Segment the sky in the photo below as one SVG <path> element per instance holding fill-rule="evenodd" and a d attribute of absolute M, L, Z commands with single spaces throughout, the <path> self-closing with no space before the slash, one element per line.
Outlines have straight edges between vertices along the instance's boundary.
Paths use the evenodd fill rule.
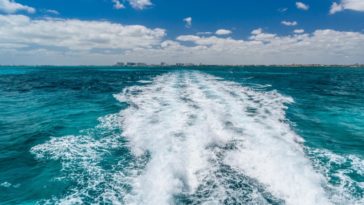
<path fill-rule="evenodd" d="M 244 64 L 345 64 L 364 63 L 364 0 L 245 0 L 186 0 L 182 1 L 174 0 L 6 0 L 0 0 L 0 65 L 111 65 L 117 62 L 138 62 L 158 64 L 164 62 L 172 64 L 179 63 L 227 64 L 231 65 Z"/>

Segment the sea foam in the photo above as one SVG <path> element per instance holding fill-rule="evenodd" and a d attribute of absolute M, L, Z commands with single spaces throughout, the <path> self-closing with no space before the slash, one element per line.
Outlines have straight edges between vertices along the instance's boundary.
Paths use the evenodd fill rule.
<path fill-rule="evenodd" d="M 332 185 L 325 169 L 329 169 L 327 164 L 316 163 L 315 157 L 321 156 L 333 159 L 334 155 L 321 152 L 315 154 L 311 149 L 304 146 L 303 139 L 293 131 L 285 116 L 286 105 L 294 101 L 290 98 L 282 95 L 275 91 L 260 91 L 199 72 L 175 72 L 158 76 L 152 81 L 139 86 L 128 87 L 114 97 L 119 101 L 128 104 L 127 108 L 117 113 L 100 118 L 100 125 L 95 128 L 101 135 L 68 136 L 59 138 L 53 138 L 44 144 L 34 147 L 32 151 L 38 159 L 50 159 L 60 161 L 66 178 L 76 183 L 64 196 L 43 201 L 61 204 L 103 203 L 118 204 L 149 204 L 153 205 L 176 204 L 286 204 L 290 205 L 331 204 L 357 204 L 361 200 L 352 198 L 346 186 Z M 352 157 L 351 161 L 353 169 L 362 170 L 363 165 L 361 160 Z M 103 166 L 103 159 L 114 155 L 112 167 Z M 120 149 L 124 150 L 122 156 L 114 153 L 120 153 Z M 343 179 L 348 175 L 340 175 Z"/>
<path fill-rule="evenodd" d="M 301 147 L 297 142 L 302 141 L 290 128 L 286 122 L 284 114 L 285 104 L 293 101 L 275 92 L 258 92 L 230 82 L 224 82 L 212 76 L 199 73 L 184 73 L 178 75 L 174 74 L 166 75 L 155 80 L 154 84 L 144 87 L 131 87 L 115 97 L 121 101 L 129 103 L 130 107 L 122 112 L 124 119 L 122 126 L 124 136 L 128 138 L 132 149 L 136 155 L 149 151 L 152 157 L 142 175 L 136 178 L 134 184 L 134 194 L 128 199 L 130 203 L 141 204 L 170 204 L 174 196 L 183 191 L 193 194 L 203 183 L 204 179 L 213 177 L 218 180 L 219 176 L 210 176 L 218 170 L 222 165 L 213 161 L 217 160 L 252 178 L 261 184 L 273 195 L 289 204 L 330 204 L 321 185 L 325 180 L 313 170 Z M 217 198 L 207 198 L 206 202 L 222 203 L 231 196 L 224 196 L 226 190 L 222 189 L 220 193 L 216 193 Z M 218 191 L 211 187 L 210 192 Z M 219 151 L 221 156 L 216 156 Z M 230 145 L 230 149 L 225 148 Z"/>

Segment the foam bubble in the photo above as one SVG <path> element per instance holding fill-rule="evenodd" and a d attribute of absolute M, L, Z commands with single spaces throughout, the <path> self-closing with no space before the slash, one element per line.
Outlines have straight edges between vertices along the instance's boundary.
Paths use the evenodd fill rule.
<path fill-rule="evenodd" d="M 134 184 L 134 195 L 130 196 L 129 202 L 137 204 L 171 204 L 173 196 L 187 189 L 192 195 L 204 183 L 204 179 L 209 178 L 216 181 L 219 177 L 208 176 L 215 174 L 213 170 L 220 169 L 221 164 L 212 163 L 216 154 L 213 147 L 224 147 L 231 143 L 236 147 L 230 151 L 220 148 L 223 156 L 218 160 L 223 160 L 225 164 L 255 179 L 276 197 L 283 200 L 288 204 L 330 204 L 321 185 L 323 178 L 314 171 L 300 146 L 296 142 L 301 140 L 284 121 L 284 114 L 285 104 L 293 101 L 275 92 L 258 92 L 231 82 L 225 82 L 218 78 L 200 73 L 166 74 L 158 78 L 150 86 L 130 88 L 118 95 L 117 99 L 129 103 L 130 107 L 122 112 L 124 119 L 122 126 L 124 136 L 130 141 L 131 147 L 136 155 L 148 151 L 151 155 L 151 159 L 142 175 L 136 178 Z M 221 197 L 209 200 L 221 202 L 230 196 L 221 196 L 227 191 L 224 187 L 216 196 Z"/>
<path fill-rule="evenodd" d="M 95 128 L 95 134 L 91 133 L 79 136 L 68 136 L 52 139 L 44 144 L 33 147 L 32 152 L 40 159 L 50 159 L 60 161 L 66 178 L 77 183 L 65 196 L 49 200 L 53 203 L 74 204 L 80 203 L 143 204 L 274 204 L 302 205 L 319 204 L 357 204 L 362 198 L 353 198 L 350 186 L 363 188 L 362 184 L 355 182 L 344 170 L 332 175 L 327 174 L 332 168 L 333 161 L 340 164 L 350 163 L 351 168 L 359 175 L 363 175 L 363 161 L 354 156 L 344 157 L 319 153 L 303 146 L 303 139 L 293 132 L 285 116 L 286 105 L 294 100 L 275 91 L 265 91 L 261 88 L 253 89 L 209 75 L 198 72 L 176 72 L 158 76 L 146 84 L 128 87 L 114 97 L 118 100 L 130 105 L 119 113 L 100 118 L 100 125 Z M 330 177 L 335 175 L 341 179 L 340 186 L 331 184 Z M 105 159 L 113 158 L 111 166 L 104 166 Z M 320 156 L 325 156 L 331 162 L 327 164 Z M 123 154 L 114 154 L 121 150 Z"/>
<path fill-rule="evenodd" d="M 328 150 L 320 149 L 311 149 L 307 148 L 307 152 L 310 159 L 312 160 L 314 167 L 322 173 L 325 178 L 327 182 L 325 185 L 327 190 L 330 194 L 330 198 L 337 204 L 364 204 L 364 183 L 360 182 L 364 180 L 364 160 L 354 155 L 342 155 L 336 154 Z"/>
<path fill-rule="evenodd" d="M 0 184 L 1 187 L 8 188 L 12 186 L 12 184 L 8 182 L 4 182 Z"/>
<path fill-rule="evenodd" d="M 123 204 L 124 197 L 130 188 L 128 184 L 129 177 L 133 176 L 130 170 L 138 169 L 137 165 L 138 161 L 133 161 L 128 158 L 127 153 L 121 158 L 114 158 L 115 160 L 111 165 L 105 166 L 105 159 L 113 158 L 113 152 L 123 149 L 124 146 L 120 136 L 111 134 L 101 138 L 92 137 L 92 135 L 68 136 L 57 138 L 53 138 L 49 141 L 43 144 L 33 147 L 30 151 L 40 160 L 56 160 L 61 162 L 63 175 L 54 180 L 69 182 L 73 184 L 65 195 L 43 200 L 38 203 L 43 204 L 62 204 L 66 205 L 71 204 Z"/>

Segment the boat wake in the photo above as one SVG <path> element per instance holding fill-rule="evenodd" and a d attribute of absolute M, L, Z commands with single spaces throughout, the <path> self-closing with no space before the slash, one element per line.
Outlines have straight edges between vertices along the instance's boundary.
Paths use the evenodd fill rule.
<path fill-rule="evenodd" d="M 326 157 L 331 162 L 341 157 L 352 171 L 359 175 L 364 176 L 364 164 L 362 160 L 353 156 L 339 156 L 324 150 L 311 150 L 303 145 L 303 141 L 291 128 L 285 116 L 286 105 L 293 102 L 291 98 L 283 96 L 275 91 L 260 91 L 199 72 L 175 72 L 159 76 L 149 83 L 141 86 L 127 87 L 122 93 L 115 95 L 115 99 L 130 105 L 119 113 L 100 118 L 100 126 L 80 136 L 68 136 L 52 139 L 44 144 L 33 147 L 31 151 L 40 160 L 55 160 L 61 162 L 63 175 L 58 179 L 72 182 L 66 195 L 44 200 L 38 203 L 77 204 L 91 203 L 125 204 L 275 204 L 309 205 L 314 204 L 358 204 L 363 202 L 363 196 L 354 196 L 352 189 L 364 186 L 350 177 L 350 173 L 335 172 L 330 168 L 335 164 L 320 160 Z M 334 175 L 340 178 L 338 183 L 329 182 Z"/>

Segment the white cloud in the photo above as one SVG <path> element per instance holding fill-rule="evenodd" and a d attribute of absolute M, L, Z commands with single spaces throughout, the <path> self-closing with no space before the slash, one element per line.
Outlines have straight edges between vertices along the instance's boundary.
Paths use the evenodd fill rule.
<path fill-rule="evenodd" d="M 182 20 L 185 22 L 185 26 L 186 28 L 190 28 L 192 25 L 192 17 L 187 17 Z"/>
<path fill-rule="evenodd" d="M 47 13 L 55 15 L 59 15 L 60 13 L 56 10 L 49 9 L 45 11 L 47 12 Z"/>
<path fill-rule="evenodd" d="M 2 28 L 0 34 L 0 45 L 6 43 L 12 43 L 16 45 L 30 48 L 34 47 L 58 50 L 68 50 L 90 52 L 94 52 L 117 49 L 121 50 L 124 49 L 144 48 L 151 47 L 160 43 L 165 34 L 164 29 L 151 29 L 138 25 L 125 26 L 120 24 L 112 23 L 105 21 L 87 21 L 67 19 L 55 19 L 49 18 L 47 19 L 33 20 L 26 16 L 22 15 L 0 15 L 0 24 Z"/>
<path fill-rule="evenodd" d="M 228 35 L 232 33 L 232 31 L 231 30 L 223 29 L 219 29 L 214 33 L 217 35 Z"/>
<path fill-rule="evenodd" d="M 237 39 L 222 37 L 213 34 L 208 36 L 188 35 L 179 36 L 175 39 L 165 39 L 166 33 L 163 29 L 152 29 L 138 25 L 131 25 L 127 26 L 105 21 L 87 21 L 67 19 L 39 19 L 35 20 L 23 15 L 0 15 L 0 24 L 2 28 L 0 34 L 0 63 L 5 64 L 77 64 L 113 64 L 118 61 L 129 61 L 153 63 L 165 62 L 169 63 L 186 62 L 212 64 L 275 64 L 308 63 L 346 64 L 355 63 L 364 63 L 362 56 L 364 52 L 364 34 L 359 32 L 343 32 L 332 30 L 317 30 L 312 33 L 306 33 L 298 28 L 292 35 L 281 36 L 273 33 L 267 33 L 260 28 L 252 31 L 250 37 L 242 39 Z"/>
<path fill-rule="evenodd" d="M 254 30 L 250 33 L 253 35 L 257 35 L 262 33 L 263 31 L 263 29 L 261 28 L 259 28 Z"/>
<path fill-rule="evenodd" d="M 118 10 L 120 9 L 124 9 L 126 7 L 118 0 L 112 0 L 112 1 L 114 4 L 114 8 Z"/>
<path fill-rule="evenodd" d="M 302 2 L 296 2 L 296 6 L 298 9 L 305 10 L 309 10 L 309 5 L 306 4 Z"/>
<path fill-rule="evenodd" d="M 128 0 L 128 1 L 133 8 L 135 9 L 139 9 L 141 10 L 146 8 L 147 7 L 151 6 L 152 4 L 151 0 Z"/>
<path fill-rule="evenodd" d="M 317 30 L 310 34 L 299 34 L 284 36 L 279 36 L 275 34 L 265 33 L 261 29 L 257 29 L 248 40 L 241 40 L 229 38 L 222 38 L 215 36 L 204 37 L 192 35 L 185 35 L 177 37 L 176 41 L 168 41 L 168 43 L 163 43 L 164 47 L 151 49 L 141 49 L 137 51 L 128 51 L 124 57 L 135 61 L 140 61 L 140 55 L 145 61 L 157 63 L 161 61 L 170 63 L 181 62 L 186 62 L 212 64 L 280 64 L 303 63 L 341 64 L 364 63 L 362 56 L 364 49 L 361 45 L 364 45 L 364 34 L 356 32 L 342 32 L 331 30 Z M 194 46 L 186 46 L 178 42 L 188 42 Z"/>
<path fill-rule="evenodd" d="M 251 35 L 249 39 L 251 40 L 263 42 L 268 42 L 274 39 L 275 37 L 276 39 L 276 34 L 264 33 L 262 29 L 260 28 L 258 29 L 256 29 L 251 32 L 252 35 Z"/>
<path fill-rule="evenodd" d="M 19 11 L 25 11 L 29 13 L 34 13 L 37 11 L 33 8 L 25 5 L 23 5 L 12 0 L 0 0 L 0 11 L 7 13 L 15 13 Z"/>
<path fill-rule="evenodd" d="M 212 32 L 197 32 L 196 35 L 211 35 L 214 33 Z"/>
<path fill-rule="evenodd" d="M 295 29 L 293 32 L 297 34 L 301 34 L 305 32 L 304 29 Z"/>
<path fill-rule="evenodd" d="M 336 3 L 335 1 L 332 5 L 330 10 L 330 14 L 334 14 L 341 11 L 346 10 L 350 10 L 364 12 L 364 1 L 362 0 L 342 0 L 341 3 Z"/>
<path fill-rule="evenodd" d="M 342 5 L 335 2 L 331 5 L 330 12 L 330 14 L 334 14 L 343 10 L 344 9 Z"/>
<path fill-rule="evenodd" d="M 280 8 L 279 7 L 278 12 L 283 13 L 287 11 L 289 9 L 287 8 Z"/>
<path fill-rule="evenodd" d="M 286 26 L 295 26 L 299 24 L 295 21 L 282 21 L 281 23 Z"/>

